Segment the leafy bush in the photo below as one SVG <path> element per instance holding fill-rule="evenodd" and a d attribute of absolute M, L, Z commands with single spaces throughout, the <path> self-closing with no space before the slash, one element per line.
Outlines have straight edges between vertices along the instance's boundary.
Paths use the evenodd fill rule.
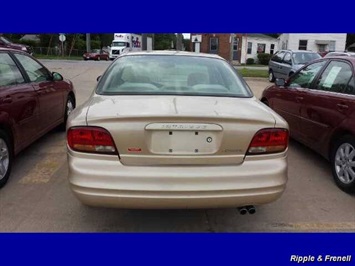
<path fill-rule="evenodd" d="M 258 57 L 259 64 L 266 65 L 268 65 L 269 61 L 271 57 L 271 55 L 267 53 L 260 53 L 256 56 Z"/>
<path fill-rule="evenodd" d="M 246 64 L 249 65 L 251 65 L 255 63 L 254 60 L 254 58 L 249 58 L 246 60 Z"/>

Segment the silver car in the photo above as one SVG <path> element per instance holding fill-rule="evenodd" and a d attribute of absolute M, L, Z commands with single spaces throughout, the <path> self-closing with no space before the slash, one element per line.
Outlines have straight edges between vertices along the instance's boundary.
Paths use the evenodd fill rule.
<path fill-rule="evenodd" d="M 87 102 L 73 111 L 67 124 L 69 179 L 72 190 L 79 200 L 88 205 L 123 208 L 206 208 L 241 207 L 251 213 L 256 210 L 252 206 L 272 202 L 279 198 L 285 189 L 287 178 L 288 125 L 280 116 L 256 99 L 244 81 L 226 61 L 218 56 L 212 55 L 171 51 L 127 53 L 119 56 L 101 77 L 95 91 Z"/>
<path fill-rule="evenodd" d="M 280 50 L 272 56 L 269 62 L 269 81 L 274 82 L 276 78 L 282 78 L 286 80 L 289 77 L 299 69 L 306 64 L 316 59 L 322 58 L 318 53 L 309 51 L 299 50 L 291 51 L 293 50 Z"/>
<path fill-rule="evenodd" d="M 355 57 L 355 52 L 331 52 L 327 53 L 324 57 L 324 58 L 336 56 L 348 56 Z"/>

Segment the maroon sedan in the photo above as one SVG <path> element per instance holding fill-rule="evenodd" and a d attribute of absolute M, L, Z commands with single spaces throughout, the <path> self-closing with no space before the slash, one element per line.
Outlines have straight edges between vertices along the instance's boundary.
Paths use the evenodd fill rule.
<path fill-rule="evenodd" d="M 99 61 L 100 60 L 104 60 L 108 61 L 109 59 L 109 55 L 106 51 L 98 49 L 95 49 L 90 52 L 84 54 L 83 57 L 84 60 L 95 60 Z"/>
<path fill-rule="evenodd" d="M 14 43 L 3 36 L 0 36 L 0 48 L 9 48 L 19 50 L 26 52 L 30 54 L 32 54 L 32 48 L 30 46 L 22 44 L 18 44 Z"/>
<path fill-rule="evenodd" d="M 68 116 L 75 107 L 75 96 L 72 83 L 63 79 L 59 73 L 51 72 L 40 63 L 27 53 L 15 50 L 0 48 L 0 187 L 4 186 L 10 176 L 11 168 L 14 156 L 37 139 L 55 127 L 65 124 Z"/>
<path fill-rule="evenodd" d="M 291 137 L 311 148 L 319 153 L 330 161 L 335 182 L 343 190 L 349 193 L 355 192 L 355 75 L 354 70 L 355 62 L 355 58 L 347 57 L 330 57 L 314 61 L 302 68 L 287 80 L 277 79 L 276 84 L 267 88 L 263 93 L 261 100 L 282 116 L 289 122 Z"/>

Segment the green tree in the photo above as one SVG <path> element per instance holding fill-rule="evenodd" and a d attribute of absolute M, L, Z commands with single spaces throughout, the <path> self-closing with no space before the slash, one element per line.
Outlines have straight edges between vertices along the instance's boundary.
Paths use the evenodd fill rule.
<path fill-rule="evenodd" d="M 347 34 L 346 44 L 346 48 L 347 47 L 352 44 L 355 43 L 355 34 L 353 33 L 349 33 L 351 34 Z"/>
<path fill-rule="evenodd" d="M 190 39 L 183 39 L 183 44 L 185 48 L 185 51 L 190 51 Z"/>
<path fill-rule="evenodd" d="M 2 34 L 3 36 L 11 41 L 16 43 L 16 41 L 17 43 L 20 39 L 21 38 L 26 34 Z"/>
<path fill-rule="evenodd" d="M 154 48 L 155 50 L 159 50 L 174 49 L 176 44 L 176 35 L 174 34 L 155 34 L 154 37 Z M 172 46 L 173 43 L 173 48 Z"/>

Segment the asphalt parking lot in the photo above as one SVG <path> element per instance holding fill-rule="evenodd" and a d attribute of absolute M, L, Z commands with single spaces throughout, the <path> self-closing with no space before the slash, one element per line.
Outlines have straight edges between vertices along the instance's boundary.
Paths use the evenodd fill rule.
<path fill-rule="evenodd" d="M 315 153 L 295 141 L 291 141 L 289 151 L 289 180 L 287 188 L 282 198 L 271 204 L 258 207 L 256 214 L 241 216 L 236 209 L 204 210 L 141 211 L 137 210 L 123 210 L 86 207 L 79 203 L 71 193 L 66 179 L 68 170 L 66 160 L 65 133 L 58 130 L 54 130 L 19 154 L 13 167 L 12 175 L 8 183 L 0 192 L 0 232 L 7 232 L 153 232 L 274 232 L 337 231 L 355 232 L 355 196 L 346 194 L 337 188 L 332 179 L 330 168 L 327 161 Z M 73 81 L 76 91 L 77 103 L 81 104 L 87 99 L 94 89 L 97 77 L 102 74 L 111 62 L 42 60 L 50 70 L 61 73 L 64 77 Z M 250 78 L 247 82 L 258 98 L 263 90 L 269 84 L 266 79 Z"/>

